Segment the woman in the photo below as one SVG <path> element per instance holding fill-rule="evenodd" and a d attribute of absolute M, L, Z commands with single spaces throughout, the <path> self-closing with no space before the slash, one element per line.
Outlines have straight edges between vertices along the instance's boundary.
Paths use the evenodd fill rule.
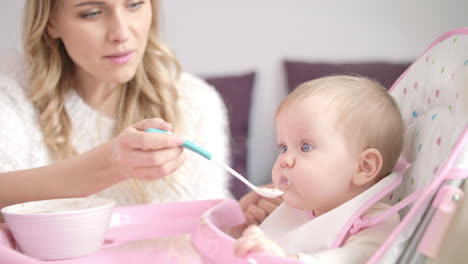
<path fill-rule="evenodd" d="M 226 110 L 219 95 L 214 89 L 195 77 L 179 73 L 179 65 L 171 54 L 158 39 L 158 1 L 112 0 L 89 1 L 83 0 L 26 0 L 23 39 L 27 70 L 15 81 L 5 76 L 0 76 L 0 105 L 2 105 L 0 131 L 0 208 L 11 204 L 34 200 L 84 196 L 95 194 L 115 199 L 119 205 L 229 197 L 227 174 L 209 162 L 179 147 L 183 139 L 174 135 L 180 135 L 204 146 L 221 159 L 228 159 L 227 121 Z M 152 127 L 171 131 L 175 134 L 148 133 L 143 131 Z"/>

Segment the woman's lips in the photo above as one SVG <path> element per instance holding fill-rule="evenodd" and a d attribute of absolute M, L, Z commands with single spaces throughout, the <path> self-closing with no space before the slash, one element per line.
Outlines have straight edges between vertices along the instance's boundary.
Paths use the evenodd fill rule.
<path fill-rule="evenodd" d="M 123 64 L 128 62 L 131 58 L 134 52 L 135 51 L 127 51 L 127 52 L 112 54 L 113 55 L 103 56 L 107 59 L 108 59 L 117 64 Z"/>

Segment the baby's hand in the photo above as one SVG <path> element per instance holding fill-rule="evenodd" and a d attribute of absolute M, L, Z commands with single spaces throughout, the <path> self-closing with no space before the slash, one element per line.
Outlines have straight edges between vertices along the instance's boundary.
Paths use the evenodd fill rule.
<path fill-rule="evenodd" d="M 251 225 L 258 225 L 262 223 L 268 215 L 269 216 L 283 201 L 282 197 L 273 198 L 269 198 L 263 197 L 253 191 L 251 191 L 245 195 L 239 200 L 239 204 L 244 214 L 245 219 L 245 223 L 234 227 L 227 231 L 228 234 L 235 238 L 240 237 L 246 228 Z M 276 187 L 272 184 L 268 184 L 260 187 L 266 187 L 272 188 Z"/>
<path fill-rule="evenodd" d="M 262 223 L 264 219 L 272 213 L 283 201 L 283 197 L 271 198 L 267 198 L 263 197 L 256 193 L 252 191 L 240 199 L 239 203 L 244 213 L 246 220 L 246 226 L 254 225 L 258 225 Z M 272 183 L 261 187 L 275 187 Z"/>
<path fill-rule="evenodd" d="M 241 237 L 237 240 L 235 244 L 234 255 L 241 257 L 245 257 L 248 253 L 262 252 L 266 252 L 270 254 L 278 256 L 285 257 L 286 255 L 285 251 L 274 242 L 265 236 L 260 228 L 256 226 L 249 226 L 243 233 Z"/>

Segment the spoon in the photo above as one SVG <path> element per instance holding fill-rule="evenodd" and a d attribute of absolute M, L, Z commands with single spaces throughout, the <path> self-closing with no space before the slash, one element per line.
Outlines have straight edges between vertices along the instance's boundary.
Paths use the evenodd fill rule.
<path fill-rule="evenodd" d="M 281 196 L 284 192 L 276 188 L 258 187 L 254 185 L 250 182 L 244 177 L 226 164 L 212 156 L 212 154 L 201 147 L 186 139 L 181 146 L 190 150 L 196 153 L 213 162 L 227 171 L 249 187 L 250 188 L 257 193 L 262 196 L 270 198 L 275 198 Z M 169 133 L 168 131 L 151 128 L 145 130 L 146 132 Z"/>

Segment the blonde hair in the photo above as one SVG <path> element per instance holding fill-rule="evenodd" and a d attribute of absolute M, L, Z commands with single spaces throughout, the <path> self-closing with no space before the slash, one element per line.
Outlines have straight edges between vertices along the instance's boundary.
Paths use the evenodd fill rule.
<path fill-rule="evenodd" d="M 54 159 L 63 159 L 76 154 L 72 144 L 72 125 L 64 104 L 65 95 L 71 88 L 71 82 L 74 64 L 68 55 L 62 42 L 47 35 L 47 24 L 56 7 L 56 0 L 26 0 L 23 27 L 23 40 L 25 57 L 30 69 L 29 78 L 30 98 L 39 112 L 39 120 L 45 142 Z M 174 130 L 177 131 L 178 114 L 176 104 L 178 97 L 175 85 L 180 73 L 180 66 L 170 51 L 159 41 L 159 25 L 157 17 L 159 4 L 159 0 L 152 0 L 153 18 L 146 50 L 141 63 L 137 68 L 136 74 L 128 83 L 124 84 L 118 100 L 119 106 L 116 115 L 116 123 L 113 134 L 118 134 L 122 129 L 135 122 L 146 118 L 159 117 L 173 124 Z"/>
<path fill-rule="evenodd" d="M 336 120 L 337 126 L 346 137 L 352 142 L 356 142 L 362 149 L 373 148 L 377 149 L 381 154 L 383 159 L 383 163 L 380 175 L 382 176 L 390 173 L 398 160 L 402 150 L 404 125 L 398 105 L 394 99 L 383 86 L 376 82 L 364 77 L 340 75 L 338 76 L 330 76 L 317 79 L 303 83 L 284 99 L 278 108 L 277 115 L 286 107 L 310 96 L 325 96 L 329 99 L 330 109 L 323 109 L 323 111 L 335 110 L 336 114 Z"/>

